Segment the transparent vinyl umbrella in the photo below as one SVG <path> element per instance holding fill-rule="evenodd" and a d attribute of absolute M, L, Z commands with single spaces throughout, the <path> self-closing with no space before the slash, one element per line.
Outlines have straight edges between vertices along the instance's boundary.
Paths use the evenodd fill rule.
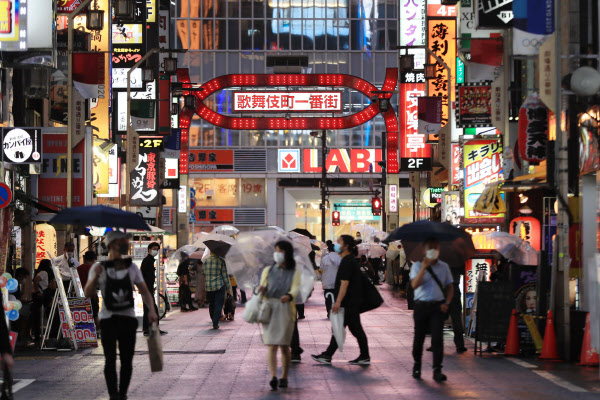
<path fill-rule="evenodd" d="M 487 247 L 495 250 L 505 258 L 521 265 L 538 265 L 538 252 L 532 247 L 530 243 L 516 235 L 503 232 L 491 231 L 493 232 L 488 232 L 476 233 L 475 235 L 483 237 L 483 240 Z"/>
<path fill-rule="evenodd" d="M 169 258 L 167 262 L 166 271 L 167 273 L 172 272 L 176 272 L 178 267 L 182 260 L 182 253 L 184 252 L 188 254 L 188 256 L 195 252 L 199 247 L 192 245 L 185 245 L 174 252 Z"/>
<path fill-rule="evenodd" d="M 296 262 L 296 269 L 300 271 L 301 277 L 301 285 L 300 294 L 295 302 L 300 303 L 305 301 L 311 293 L 316 277 L 312 264 L 309 259 L 306 249 L 303 245 L 293 241 L 284 234 L 273 230 L 258 230 L 260 231 L 244 232 L 240 233 L 236 241 L 228 252 L 225 259 L 229 273 L 233 274 L 236 279 L 238 286 L 251 291 L 258 285 L 262 271 L 265 267 L 274 265 L 273 255 L 276 242 L 282 241 L 290 242 L 294 248 L 294 258 Z"/>
<path fill-rule="evenodd" d="M 231 225 L 222 225 L 212 229 L 214 230 L 210 233 L 220 234 L 228 236 L 232 236 L 236 235 L 241 231 L 235 227 Z"/>

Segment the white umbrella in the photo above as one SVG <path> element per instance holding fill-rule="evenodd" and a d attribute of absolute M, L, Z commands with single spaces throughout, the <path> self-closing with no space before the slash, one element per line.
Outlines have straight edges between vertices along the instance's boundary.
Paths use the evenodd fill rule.
<path fill-rule="evenodd" d="M 303 235 L 296 232 L 288 232 L 287 235 L 292 241 L 294 243 L 300 246 L 302 250 L 306 250 L 306 255 L 312 251 L 311 239 L 308 237 Z"/>
<path fill-rule="evenodd" d="M 358 231 L 360 233 L 362 238 L 364 238 L 368 233 L 376 231 L 374 230 L 376 229 L 372 226 L 367 224 L 357 224 L 351 228 L 351 232 L 355 235 Z"/>
<path fill-rule="evenodd" d="M 222 234 L 213 233 L 209 233 L 211 234 L 207 234 L 199 236 L 197 240 L 193 243 L 193 246 L 197 246 L 195 247 L 202 249 L 207 248 L 204 244 L 204 242 L 209 240 L 222 241 L 229 244 L 233 244 L 237 241 L 233 238 Z"/>
<path fill-rule="evenodd" d="M 266 227 L 261 227 L 255 228 L 255 231 L 275 231 L 279 233 L 286 234 L 286 231 L 280 227 L 276 226 L 264 226 Z"/>
<path fill-rule="evenodd" d="M 240 231 L 236 227 L 229 225 L 220 225 L 222 226 L 215 227 L 211 233 L 220 234 L 228 236 L 232 236 L 237 235 Z"/>
<path fill-rule="evenodd" d="M 318 247 L 322 250 L 327 248 L 327 247 L 326 243 L 323 242 L 316 239 L 312 239 L 311 238 L 310 243 Z"/>
<path fill-rule="evenodd" d="M 389 236 L 389 234 L 385 232 L 377 230 L 373 230 L 375 231 L 369 232 L 364 236 L 363 241 L 364 242 L 371 242 L 369 243 L 382 241 Z"/>
<path fill-rule="evenodd" d="M 343 355 L 343 347 L 345 340 L 346 333 L 344 323 L 344 308 L 340 308 L 338 313 L 330 312 L 330 320 L 332 324 L 332 332 L 334 337 L 335 337 L 338 348 Z"/>
<path fill-rule="evenodd" d="M 296 268 L 301 274 L 301 284 L 300 295 L 295 301 L 300 304 L 307 299 L 311 292 L 316 278 L 313 266 L 308 257 L 307 253 L 302 246 L 285 235 L 273 230 L 259 230 L 261 231 L 241 232 L 236 241 L 228 252 L 225 259 L 228 271 L 234 275 L 239 286 L 244 289 L 252 290 L 258 285 L 262 271 L 265 267 L 274 265 L 273 254 L 276 243 L 280 241 L 289 241 L 294 247 L 294 258 L 296 262 Z"/>
<path fill-rule="evenodd" d="M 358 247 L 359 255 L 367 255 L 368 258 L 376 258 L 381 257 L 385 255 L 387 251 L 384 247 L 376 243 L 362 243 L 357 246 Z"/>

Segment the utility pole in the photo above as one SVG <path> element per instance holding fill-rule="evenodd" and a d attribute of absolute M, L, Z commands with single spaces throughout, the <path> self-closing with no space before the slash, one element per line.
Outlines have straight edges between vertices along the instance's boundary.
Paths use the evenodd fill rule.
<path fill-rule="evenodd" d="M 326 197 L 327 175 L 326 161 L 327 151 L 327 131 L 323 129 L 321 133 L 322 155 L 321 159 L 322 161 L 322 167 L 321 190 L 321 238 L 322 242 L 326 242 Z"/>

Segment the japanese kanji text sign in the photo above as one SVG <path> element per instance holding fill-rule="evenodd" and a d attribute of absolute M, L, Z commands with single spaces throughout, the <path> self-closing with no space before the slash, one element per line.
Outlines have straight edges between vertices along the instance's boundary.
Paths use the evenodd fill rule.
<path fill-rule="evenodd" d="M 537 93 L 533 93 L 527 97 L 520 109 L 519 114 L 519 136 L 518 143 L 520 159 L 535 163 L 540 162 L 546 159 L 549 130 L 549 114 L 548 109 L 541 101 Z"/>
<path fill-rule="evenodd" d="M 437 96 L 442 98 L 442 127 L 445 126 L 449 119 L 450 113 L 449 105 L 454 99 L 454 84 L 456 72 L 456 19 L 434 19 L 432 18 L 428 20 L 428 46 L 431 52 L 443 60 L 446 65 L 450 68 L 453 82 L 449 82 L 448 72 L 444 66 L 432 57 L 428 58 L 430 62 L 436 64 L 436 78 L 428 81 L 429 96 Z"/>
<path fill-rule="evenodd" d="M 419 133 L 418 128 L 419 123 L 418 118 L 418 98 L 425 95 L 425 83 L 419 79 L 419 83 L 401 83 L 400 92 L 400 140 L 400 169 L 404 171 L 420 171 L 431 170 L 431 145 L 426 143 L 427 139 L 425 134 Z"/>
<path fill-rule="evenodd" d="M 465 187 L 464 191 L 465 205 L 465 223 L 476 223 L 487 224 L 502 223 L 504 220 L 504 213 L 492 214 L 481 213 L 474 210 L 475 203 L 483 192 L 486 184 L 500 180 L 502 176 L 502 160 L 501 160 L 502 148 L 501 139 L 491 139 L 489 140 L 471 140 L 464 142 L 463 146 L 464 152 L 463 156 L 465 173 L 464 174 L 464 181 Z"/>
<path fill-rule="evenodd" d="M 400 46 L 424 46 L 425 42 L 426 28 L 425 24 L 426 16 L 426 0 L 399 0 L 400 8 Z"/>
<path fill-rule="evenodd" d="M 293 92 L 273 91 L 269 92 L 264 91 L 252 92 L 233 92 L 234 112 L 338 112 L 342 111 L 342 92 L 336 91 L 331 91 L 315 92 L 309 91 Z"/>
<path fill-rule="evenodd" d="M 140 146 L 137 163 L 130 175 L 130 205 L 141 206 L 155 206 L 159 205 L 158 189 L 159 185 L 158 179 L 159 155 L 159 149 L 155 148 L 149 148 Z"/>

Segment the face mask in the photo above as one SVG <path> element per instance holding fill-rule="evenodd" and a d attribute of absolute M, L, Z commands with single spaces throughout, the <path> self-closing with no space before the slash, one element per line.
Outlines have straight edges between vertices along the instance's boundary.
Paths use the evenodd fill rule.
<path fill-rule="evenodd" d="M 120 244 L 118 248 L 119 253 L 123 255 L 128 253 L 129 249 L 129 245 L 127 244 Z"/>
<path fill-rule="evenodd" d="M 69 258 L 73 258 L 74 256 L 74 252 L 66 252 L 67 257 Z"/>
<path fill-rule="evenodd" d="M 150 254 L 154 257 L 156 257 L 158 254 L 158 250 L 151 250 Z"/>
<path fill-rule="evenodd" d="M 341 247 L 339 243 L 335 243 L 334 246 L 334 251 L 337 253 L 341 253 L 342 251 Z"/>
<path fill-rule="evenodd" d="M 279 265 L 280 265 L 284 262 L 285 258 L 284 254 L 280 252 L 274 252 L 273 257 L 274 261 Z"/>
<path fill-rule="evenodd" d="M 426 256 L 427 258 L 433 260 L 437 259 L 439 255 L 439 250 L 435 249 L 429 249 L 428 251 L 427 249 Z"/>

